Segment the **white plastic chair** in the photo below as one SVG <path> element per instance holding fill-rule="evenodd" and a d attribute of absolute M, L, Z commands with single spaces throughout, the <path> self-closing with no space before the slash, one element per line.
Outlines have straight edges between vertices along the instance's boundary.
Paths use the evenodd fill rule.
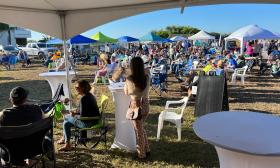
<path fill-rule="evenodd" d="M 188 101 L 188 97 L 184 97 L 184 98 L 178 101 L 167 101 L 166 103 L 165 110 L 160 113 L 158 120 L 157 141 L 160 137 L 160 133 L 163 127 L 164 120 L 165 121 L 166 121 L 176 124 L 178 136 L 178 139 L 180 142 L 181 138 L 181 125 L 182 121 L 183 113 L 186 107 Z M 180 105 L 176 108 L 172 108 L 170 107 L 171 103 L 173 105 L 178 104 Z"/>
<path fill-rule="evenodd" d="M 167 70 L 166 71 L 166 66 L 164 65 L 160 65 L 160 66 L 152 68 L 151 73 L 159 73 L 166 74 Z"/>
<path fill-rule="evenodd" d="M 239 77 L 241 78 L 241 82 L 243 86 L 245 83 L 246 72 L 248 68 L 247 64 L 246 66 L 245 66 L 242 68 L 237 68 L 235 69 L 233 74 L 232 77 L 232 84 L 234 84 L 235 86 L 236 82 L 237 77 Z"/>

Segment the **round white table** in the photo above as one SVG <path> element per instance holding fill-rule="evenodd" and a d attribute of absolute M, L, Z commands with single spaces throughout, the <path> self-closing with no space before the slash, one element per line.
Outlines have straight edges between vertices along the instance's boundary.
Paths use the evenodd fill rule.
<path fill-rule="evenodd" d="M 63 85 L 64 95 L 69 98 L 69 93 L 70 93 L 67 87 L 66 72 L 67 71 L 62 71 L 58 72 L 50 72 L 40 73 L 39 76 L 45 78 L 48 82 L 51 88 L 52 93 L 52 97 L 54 96 L 56 91 L 59 84 L 60 83 L 64 84 Z M 69 71 L 69 81 L 71 81 L 75 75 L 75 72 L 73 71 Z"/>
<path fill-rule="evenodd" d="M 280 135 L 279 131 L 280 125 L 280 118 L 273 115 L 253 112 L 237 111 L 231 111 L 229 112 L 218 112 L 205 115 L 196 120 L 193 126 L 196 135 L 205 141 L 215 146 L 215 148 L 218 154 L 220 166 L 222 168 L 280 168 Z"/>
<path fill-rule="evenodd" d="M 115 104 L 115 135 L 114 142 L 111 147 L 112 148 L 118 148 L 126 150 L 130 152 L 132 152 L 136 151 L 136 139 L 135 132 L 132 125 L 131 121 L 126 119 L 126 114 L 129 104 L 130 100 L 130 96 L 124 94 L 124 82 L 121 82 L 117 83 L 113 83 L 108 86 L 113 96 L 113 100 Z"/>

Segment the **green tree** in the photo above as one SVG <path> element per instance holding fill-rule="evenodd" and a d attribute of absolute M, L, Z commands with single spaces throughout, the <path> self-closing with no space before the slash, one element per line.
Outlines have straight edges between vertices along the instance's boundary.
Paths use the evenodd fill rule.
<path fill-rule="evenodd" d="M 176 35 L 189 36 L 194 34 L 200 31 L 199 30 L 199 29 L 193 27 L 187 26 L 177 26 L 171 25 L 173 26 L 168 26 L 164 29 L 162 29 L 158 31 L 154 31 L 154 33 L 164 38 L 171 37 L 172 35 Z"/>
<path fill-rule="evenodd" d="M 38 42 L 40 42 L 44 43 L 51 39 L 51 37 L 46 35 L 43 35 L 42 39 L 38 40 Z"/>
<path fill-rule="evenodd" d="M 168 31 L 164 30 L 160 30 L 158 31 L 154 31 L 152 32 L 159 36 L 163 38 L 167 38 L 171 35 L 170 34 Z"/>
<path fill-rule="evenodd" d="M 215 37 L 215 39 L 219 39 L 221 34 L 216 32 L 210 32 L 209 34 Z"/>

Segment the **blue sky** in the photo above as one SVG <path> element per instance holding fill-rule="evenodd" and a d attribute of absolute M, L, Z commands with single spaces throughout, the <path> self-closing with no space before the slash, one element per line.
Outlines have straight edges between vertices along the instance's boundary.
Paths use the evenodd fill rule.
<path fill-rule="evenodd" d="M 239 28 L 251 24 L 256 24 L 274 32 L 280 32 L 280 5 L 264 4 L 240 4 L 236 5 L 216 5 L 192 7 L 186 7 L 184 13 L 180 15 L 180 10 L 179 8 L 157 11 L 138 15 L 125 18 L 111 22 L 95 28 L 81 34 L 89 37 L 99 31 L 103 32 L 106 35 L 116 38 L 125 35 L 132 36 L 137 38 L 152 30 L 159 30 L 171 25 L 190 26 L 198 28 L 210 32 L 230 33 Z M 32 39 L 39 39 L 43 36 L 37 32 L 32 32 Z"/>

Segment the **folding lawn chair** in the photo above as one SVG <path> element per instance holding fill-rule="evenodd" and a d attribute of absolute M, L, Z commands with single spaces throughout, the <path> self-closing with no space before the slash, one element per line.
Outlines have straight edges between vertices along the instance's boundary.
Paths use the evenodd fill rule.
<path fill-rule="evenodd" d="M 108 130 L 108 127 L 105 120 L 104 113 L 107 107 L 108 102 L 108 98 L 106 95 L 102 95 L 101 97 L 101 101 L 100 112 L 101 115 L 97 117 L 81 117 L 78 119 L 77 120 L 83 121 L 98 120 L 98 124 L 94 123 L 91 125 L 87 125 L 86 127 L 82 128 L 75 127 L 74 133 L 75 145 L 75 152 L 76 154 L 78 144 L 81 143 L 86 147 L 88 147 L 87 144 L 87 143 L 92 141 L 93 143 L 90 148 L 95 148 L 102 140 L 105 144 L 106 151 L 107 149 L 107 138 L 106 134 Z M 82 131 L 86 131 L 87 133 L 91 133 L 91 135 L 93 135 L 97 132 L 99 132 L 99 136 L 95 137 L 85 137 L 87 138 L 81 137 L 81 135 Z"/>
<path fill-rule="evenodd" d="M 161 95 L 161 94 L 164 90 L 166 93 L 167 89 L 166 90 L 167 86 L 167 77 L 166 66 L 164 65 L 162 65 L 158 67 L 152 69 L 151 74 L 151 87 L 152 85 L 151 89 L 155 91 L 160 97 Z"/>
<path fill-rule="evenodd" d="M 45 158 L 52 162 L 51 167 L 55 167 L 56 163 L 55 153 L 54 149 L 53 132 L 53 122 L 52 117 L 49 117 L 31 124 L 19 126 L 0 126 L 0 160 L 6 164 L 2 165 L 0 163 L 0 167 L 16 167 L 24 165 L 24 160 L 29 158 L 36 161 L 29 167 L 33 167 L 42 162 L 42 167 L 46 167 L 45 162 Z M 49 163 L 47 167 L 50 167 Z"/>
<path fill-rule="evenodd" d="M 188 76 L 193 67 L 193 60 L 191 59 L 189 59 L 187 63 L 184 67 L 180 68 L 179 71 L 178 75 L 175 77 L 177 78 L 179 82 L 183 82 L 185 80 L 182 78 Z"/>
<path fill-rule="evenodd" d="M 53 96 L 52 100 L 46 102 L 42 102 L 38 103 L 41 109 L 44 113 L 47 113 L 51 111 L 55 106 L 57 102 L 59 102 L 62 95 L 64 96 L 63 84 L 61 83 L 59 84 L 54 96 Z M 33 99 L 32 101 L 34 101 Z"/>
<path fill-rule="evenodd" d="M 57 121 L 63 118 L 62 111 L 65 110 L 65 107 L 63 103 L 59 101 L 62 95 L 64 96 L 63 84 L 60 83 L 58 86 L 58 87 L 54 96 L 51 101 L 46 102 L 42 102 L 38 104 L 44 114 L 49 113 L 49 115 L 53 116 L 54 127 L 56 127 L 56 125 Z"/>

